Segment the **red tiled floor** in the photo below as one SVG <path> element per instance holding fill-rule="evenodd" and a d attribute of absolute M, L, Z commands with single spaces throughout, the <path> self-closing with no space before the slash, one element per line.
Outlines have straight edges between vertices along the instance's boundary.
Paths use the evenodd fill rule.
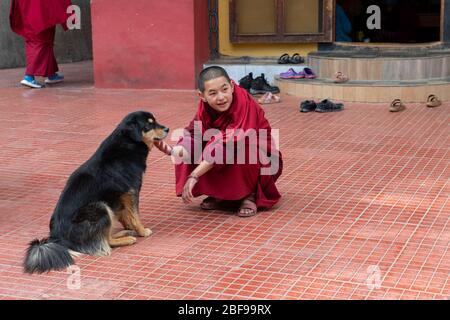
<path fill-rule="evenodd" d="M 450 295 L 449 273 L 450 269 L 449 180 L 450 112 L 448 103 L 437 109 L 430 109 L 418 104 L 409 105 L 405 112 L 391 115 L 383 105 L 347 104 L 345 112 L 329 114 L 299 114 L 297 99 L 283 95 L 284 103 L 264 107 L 272 127 L 280 129 L 280 144 L 285 160 L 284 173 L 277 184 L 284 198 L 273 210 L 265 211 L 250 219 L 241 219 L 229 213 L 200 211 L 198 206 L 200 199 L 187 207 L 174 194 L 174 172 L 170 160 L 159 153 L 152 152 L 141 196 L 142 221 L 155 232 L 131 247 L 115 249 L 110 257 L 103 258 L 84 256 L 77 259 L 81 288 L 74 288 L 74 277 L 68 272 L 52 272 L 48 274 L 30 276 L 22 274 L 21 263 L 27 243 L 34 238 L 47 236 L 50 215 L 69 174 L 91 155 L 104 138 L 127 113 L 139 109 L 151 110 L 160 122 L 173 129 L 184 127 L 195 113 L 197 99 L 194 91 L 136 90 L 97 90 L 92 87 L 90 62 L 62 66 L 68 80 L 61 86 L 38 91 L 29 90 L 16 86 L 23 70 L 0 70 L 0 268 L 0 298 L 5 299 L 448 299 Z M 381 283 L 379 289 L 373 287 L 378 277 Z"/>

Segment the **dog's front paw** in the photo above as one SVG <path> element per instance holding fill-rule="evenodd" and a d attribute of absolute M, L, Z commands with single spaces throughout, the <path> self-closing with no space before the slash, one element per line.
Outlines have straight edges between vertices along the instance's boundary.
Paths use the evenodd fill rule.
<path fill-rule="evenodd" d="M 152 230 L 148 229 L 150 228 L 145 228 L 144 230 L 144 234 L 142 236 L 144 237 L 148 237 L 152 234 Z"/>

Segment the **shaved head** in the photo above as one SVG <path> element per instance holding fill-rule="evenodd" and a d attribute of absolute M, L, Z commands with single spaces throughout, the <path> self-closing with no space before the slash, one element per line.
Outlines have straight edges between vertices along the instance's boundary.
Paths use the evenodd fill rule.
<path fill-rule="evenodd" d="M 223 77 L 225 77 L 230 84 L 231 80 L 226 70 L 221 67 L 217 66 L 212 66 L 206 68 L 200 72 L 198 82 L 198 90 L 204 93 L 205 89 L 205 82 L 218 78 Z"/>

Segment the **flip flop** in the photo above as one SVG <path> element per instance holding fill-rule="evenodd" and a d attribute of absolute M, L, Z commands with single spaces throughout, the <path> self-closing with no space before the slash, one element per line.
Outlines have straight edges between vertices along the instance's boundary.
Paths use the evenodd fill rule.
<path fill-rule="evenodd" d="M 402 111 L 406 109 L 406 107 L 402 102 L 400 99 L 396 99 L 391 103 L 390 108 L 390 112 L 398 112 Z"/>
<path fill-rule="evenodd" d="M 240 217 L 251 217 L 256 215 L 257 213 L 257 207 L 255 202 L 254 195 L 251 195 L 243 200 L 239 208 L 237 215 Z M 245 209 L 248 209 L 252 211 L 249 213 L 242 213 L 241 211 Z"/>
<path fill-rule="evenodd" d="M 280 97 L 273 94 L 269 92 L 266 92 L 262 97 L 258 99 L 258 103 L 263 104 L 270 104 L 279 103 L 281 102 L 281 98 Z"/>
<path fill-rule="evenodd" d="M 427 102 L 427 107 L 432 108 L 438 107 L 441 106 L 442 102 L 440 101 L 436 95 L 432 94 L 428 97 Z"/>
<path fill-rule="evenodd" d="M 349 79 L 349 78 L 341 72 L 339 71 L 340 72 L 336 72 L 334 79 L 334 83 L 344 83 L 350 80 Z"/>

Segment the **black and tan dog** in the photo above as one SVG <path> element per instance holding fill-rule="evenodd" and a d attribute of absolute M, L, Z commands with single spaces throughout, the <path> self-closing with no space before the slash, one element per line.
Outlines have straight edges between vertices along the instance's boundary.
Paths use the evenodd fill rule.
<path fill-rule="evenodd" d="M 155 141 L 162 140 L 167 136 L 169 129 L 157 123 L 155 119 L 151 113 L 141 111 L 129 114 L 100 146 L 93 156 L 70 176 L 57 204 L 50 222 L 50 234 L 47 239 L 31 241 L 24 262 L 24 271 L 28 273 L 41 273 L 53 270 L 60 270 L 66 268 L 74 263 L 72 255 L 81 253 L 99 256 L 109 255 L 112 247 L 126 246 L 136 243 L 136 238 L 132 236 L 148 237 L 152 230 L 144 228 L 139 217 L 139 195 L 146 166 L 147 156 Z M 114 221 L 119 221 L 126 229 L 113 235 L 112 229 Z"/>

